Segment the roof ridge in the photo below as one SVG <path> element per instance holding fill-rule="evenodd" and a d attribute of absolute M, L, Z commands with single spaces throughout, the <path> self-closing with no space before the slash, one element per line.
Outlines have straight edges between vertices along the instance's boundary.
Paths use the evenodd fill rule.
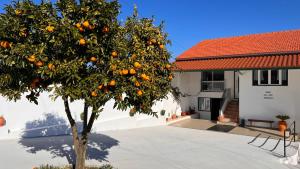
<path fill-rule="evenodd" d="M 300 54 L 300 51 L 284 51 L 280 52 L 276 52 L 262 53 L 254 53 L 242 54 L 230 55 L 214 56 L 201 57 L 185 58 L 176 58 L 175 62 L 176 61 L 185 61 L 200 60 L 217 59 L 231 58 L 242 57 L 262 57 L 272 55 L 276 55 L 280 56 L 287 55 Z"/>
<path fill-rule="evenodd" d="M 200 42 L 210 41 L 227 39 L 238 38 L 244 37 L 255 36 L 273 34 L 277 34 L 289 32 L 295 32 L 300 31 L 300 29 L 292 29 L 290 30 L 284 30 L 278 31 L 266 32 L 247 34 L 234 36 L 234 35 L 226 37 L 213 38 L 209 39 L 205 39 L 201 41 L 198 43 L 196 44 L 202 43 Z"/>

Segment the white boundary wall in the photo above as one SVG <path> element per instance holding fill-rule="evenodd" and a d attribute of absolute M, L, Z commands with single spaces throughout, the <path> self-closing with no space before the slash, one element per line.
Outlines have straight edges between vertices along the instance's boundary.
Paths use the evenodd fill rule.
<path fill-rule="evenodd" d="M 62 100 L 60 99 L 53 101 L 49 98 L 49 93 L 42 93 L 39 98 L 39 105 L 31 104 L 23 95 L 22 99 L 15 102 L 10 102 L 0 96 L 0 115 L 3 115 L 6 120 L 6 125 L 0 128 L 0 139 L 17 138 L 22 136 L 31 137 L 36 137 L 66 134 L 70 131 L 68 128 L 69 124 L 64 111 L 64 106 Z M 159 125 L 165 125 L 166 123 L 165 119 L 167 115 L 175 113 L 180 114 L 181 110 L 179 105 L 174 101 L 173 96 L 169 93 L 168 98 L 158 102 L 153 106 L 153 110 L 158 112 L 159 118 L 154 117 L 141 114 L 133 117 L 129 117 L 129 110 L 125 111 L 120 111 L 116 109 L 113 109 L 113 101 L 109 101 L 104 107 L 104 110 L 95 122 L 93 129 L 94 132 L 109 130 L 129 129 L 132 128 L 145 127 Z M 78 101 L 70 104 L 71 110 L 76 121 L 80 121 L 80 114 L 83 110 L 83 101 Z M 165 116 L 160 116 L 160 110 L 166 110 Z"/>

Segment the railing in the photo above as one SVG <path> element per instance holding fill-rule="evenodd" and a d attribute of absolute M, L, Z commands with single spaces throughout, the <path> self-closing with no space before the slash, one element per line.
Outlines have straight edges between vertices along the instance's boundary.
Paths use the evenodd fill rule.
<path fill-rule="evenodd" d="M 292 141 L 294 141 L 295 143 L 296 139 L 296 123 L 297 122 L 293 121 L 288 128 L 284 130 L 283 136 L 284 150 L 284 157 L 286 157 L 286 148 L 291 145 Z M 288 138 L 290 138 L 290 135 L 292 131 L 292 134 L 293 138 L 291 139 L 290 140 L 289 144 L 286 144 Z M 287 133 L 289 133 L 288 137 L 287 134 Z"/>
<path fill-rule="evenodd" d="M 230 88 L 226 88 L 223 93 L 222 97 L 221 108 L 219 112 L 219 116 L 220 115 L 224 114 L 225 108 L 226 110 L 227 105 L 231 99 L 231 90 Z"/>

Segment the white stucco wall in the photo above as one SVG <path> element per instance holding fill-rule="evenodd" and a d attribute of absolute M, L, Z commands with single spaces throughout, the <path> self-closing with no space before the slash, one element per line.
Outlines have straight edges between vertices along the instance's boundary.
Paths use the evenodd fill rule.
<path fill-rule="evenodd" d="M 13 138 L 24 136 L 29 137 L 57 135 L 68 133 L 68 122 L 64 110 L 64 106 L 62 100 L 53 101 L 49 99 L 49 93 L 42 93 L 39 99 L 39 105 L 31 103 L 24 97 L 20 100 L 16 102 L 10 102 L 0 96 L 0 115 L 4 116 L 6 120 L 6 125 L 0 128 L 0 139 Z M 175 113 L 180 114 L 181 110 L 180 107 L 170 94 L 167 99 L 156 103 L 153 107 L 153 110 L 158 112 L 159 118 L 154 117 L 141 114 L 138 114 L 133 117 L 129 117 L 129 111 L 120 111 L 116 109 L 113 109 L 113 101 L 109 101 L 104 107 L 104 111 L 100 114 L 99 118 L 95 121 L 93 129 L 94 132 L 108 130 L 128 129 L 130 128 L 145 127 L 149 126 L 162 125 L 166 124 L 165 119 L 167 115 Z M 83 110 L 83 104 L 80 100 L 71 104 L 70 105 L 73 116 L 76 120 L 80 121 L 80 114 Z M 164 116 L 160 116 L 160 111 L 164 109 L 166 112 Z"/>
<path fill-rule="evenodd" d="M 177 86 L 183 94 L 187 94 L 189 96 L 185 97 L 181 97 L 181 103 L 180 103 L 182 111 L 188 111 L 190 106 L 191 107 L 195 107 L 196 112 L 200 113 L 200 118 L 210 120 L 211 118 L 211 113 L 209 112 L 203 111 L 199 111 L 198 108 L 198 97 L 218 98 L 222 98 L 223 92 L 201 92 L 201 73 L 200 71 L 196 71 L 194 72 L 177 72 L 174 79 L 173 85 Z M 231 90 L 231 95 L 233 98 L 234 92 L 234 72 L 232 71 L 226 71 L 224 72 L 225 84 L 225 88 L 230 88 Z"/>
<path fill-rule="evenodd" d="M 292 120 L 288 120 L 289 123 L 296 119 L 297 126 L 297 131 L 300 132 L 300 70 L 289 70 L 288 75 L 288 86 L 252 86 L 252 71 L 241 71 L 240 80 L 240 118 L 250 119 L 249 118 L 261 119 L 279 121 L 274 117 L 279 114 L 286 114 L 290 116 Z M 265 99 L 264 96 L 265 94 L 273 96 L 271 99 Z"/>

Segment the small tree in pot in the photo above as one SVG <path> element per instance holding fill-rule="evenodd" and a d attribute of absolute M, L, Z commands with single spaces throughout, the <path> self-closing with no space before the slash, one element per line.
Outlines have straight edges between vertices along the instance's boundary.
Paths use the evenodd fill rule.
<path fill-rule="evenodd" d="M 278 128 L 280 132 L 285 132 L 283 131 L 287 129 L 287 124 L 285 120 L 287 120 L 291 118 L 287 115 L 278 115 L 275 117 L 281 120 L 278 122 Z"/>

